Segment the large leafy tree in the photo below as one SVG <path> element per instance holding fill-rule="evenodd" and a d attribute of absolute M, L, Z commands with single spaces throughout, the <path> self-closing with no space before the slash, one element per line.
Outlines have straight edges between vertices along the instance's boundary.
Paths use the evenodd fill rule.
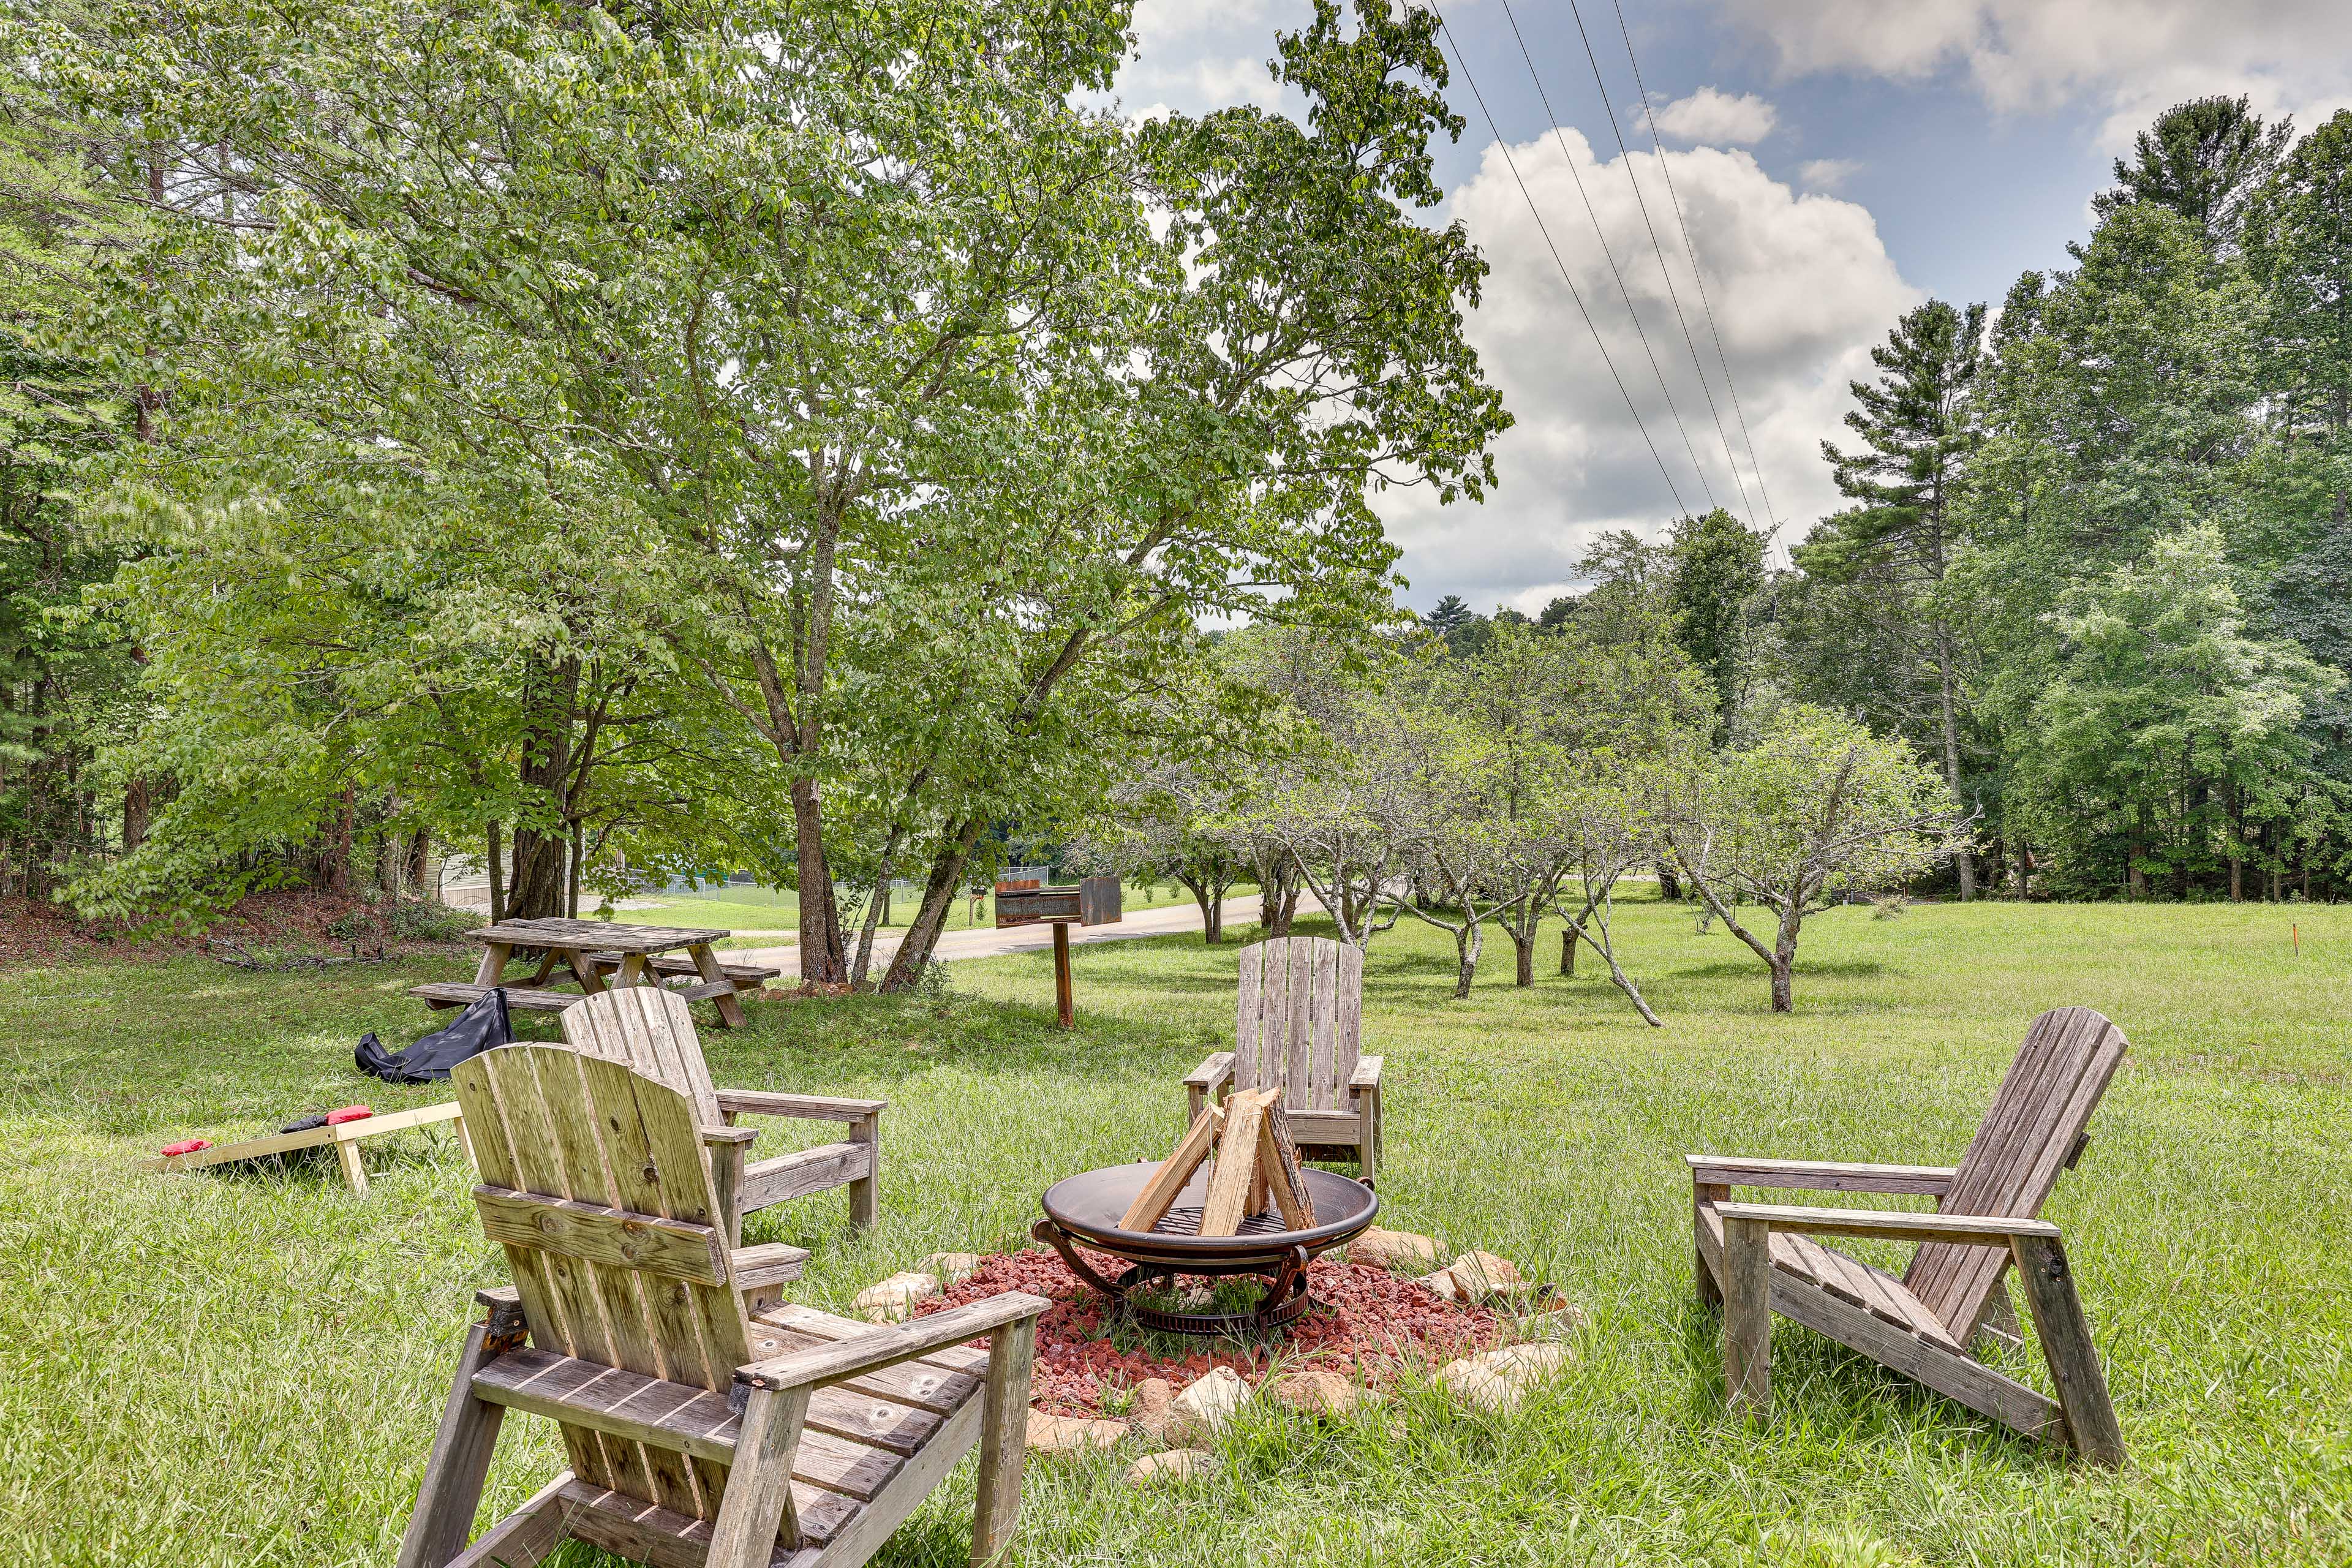
<path fill-rule="evenodd" d="M 2311 744 L 2299 729 L 2307 704 L 2342 686 L 2343 677 L 2320 666 L 2298 644 L 2250 632 L 2231 575 L 2220 531 L 2208 523 L 2158 539 L 2144 563 L 2122 566 L 2068 591 L 2051 618 L 2063 652 L 2053 679 L 2032 710 L 2033 739 L 2020 782 L 2042 840 L 2058 851 L 2061 880 L 2093 887 L 2117 870 L 2135 894 L 2163 889 L 2179 897 L 2200 875 L 2226 861 L 2236 895 L 2249 846 L 2261 824 L 2292 816 L 2299 805 Z"/>
<path fill-rule="evenodd" d="M 1738 719 L 1758 668 L 1757 603 L 1765 584 L 1764 538 L 1719 508 L 1703 515 L 1678 520 L 1670 532 L 1670 568 L 1665 579 L 1664 602 L 1673 616 L 1674 637 L 1714 689 L 1718 710 L 1717 735 L 1727 735 Z"/>

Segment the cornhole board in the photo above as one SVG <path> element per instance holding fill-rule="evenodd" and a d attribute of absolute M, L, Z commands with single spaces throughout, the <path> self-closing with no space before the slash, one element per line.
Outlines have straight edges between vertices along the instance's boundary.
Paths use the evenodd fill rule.
<path fill-rule="evenodd" d="M 443 1121 L 451 1122 L 470 1163 L 475 1158 L 458 1103 L 452 1102 L 377 1115 L 297 1132 L 274 1134 L 179 1155 L 152 1157 L 142 1162 L 140 1169 L 150 1172 L 174 1172 L 285 1153 L 332 1144 L 345 1180 L 354 1193 L 364 1197 L 369 1187 L 357 1144 L 364 1139 Z"/>

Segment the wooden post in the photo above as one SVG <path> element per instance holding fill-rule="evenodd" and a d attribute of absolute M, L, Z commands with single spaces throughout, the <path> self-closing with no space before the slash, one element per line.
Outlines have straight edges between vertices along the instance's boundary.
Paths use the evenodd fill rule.
<path fill-rule="evenodd" d="M 366 1197 L 368 1191 L 368 1184 L 357 1141 L 338 1139 L 335 1145 L 338 1160 L 343 1176 L 352 1191 L 360 1197 Z"/>
<path fill-rule="evenodd" d="M 474 1323 L 457 1362 L 453 1385 L 426 1465 L 415 1508 L 396 1559 L 397 1568 L 441 1568 L 464 1550 L 472 1526 L 504 1414 L 503 1406 L 475 1398 L 470 1383 L 476 1372 L 494 1356 L 486 1347 L 490 1323 Z"/>
<path fill-rule="evenodd" d="M 728 1469 L 725 1491 L 708 1548 L 707 1568 L 768 1568 L 781 1535 L 792 1545 L 801 1544 L 791 1490 L 791 1472 L 813 1390 L 806 1384 L 788 1389 L 751 1388 L 742 1415 L 734 1460 Z"/>
<path fill-rule="evenodd" d="M 997 1560 L 1010 1543 L 1018 1519 L 1022 1474 L 1026 1445 L 1027 1402 L 1037 1319 L 1026 1316 L 992 1332 L 985 1377 L 978 1479 L 978 1493 L 971 1562 L 977 1568 Z"/>
<path fill-rule="evenodd" d="M 2075 1447 L 2086 1461 L 2105 1466 L 2122 1465 L 2126 1449 L 2089 1326 L 2079 1300 L 2061 1241 L 2053 1237 L 2011 1237 L 2011 1251 L 2038 1339 L 2058 1390 L 2060 1405 Z"/>
<path fill-rule="evenodd" d="M 1053 923 L 1058 1026 L 1066 1030 L 1074 1027 L 1074 1003 L 1068 922 L 1057 921 Z"/>
<path fill-rule="evenodd" d="M 1760 1418 L 1769 1415 L 1770 1405 L 1770 1266 L 1769 1222 L 1760 1219 L 1726 1218 L 1724 1229 L 1724 1357 L 1727 1398 L 1732 1408 Z"/>
<path fill-rule="evenodd" d="M 698 975 L 705 983 L 719 984 L 728 980 L 720 962 L 709 942 L 698 942 L 688 945 L 688 953 L 696 965 Z M 727 988 L 716 994 L 712 999 L 723 1026 L 732 1028 L 744 1027 L 746 1018 L 735 991 L 730 983 Z"/>
<path fill-rule="evenodd" d="M 1696 1290 L 1702 1303 L 1711 1307 L 1720 1307 L 1725 1298 L 1707 1263 L 1705 1251 L 1697 1239 L 1704 1227 L 1704 1212 L 1729 1199 L 1730 1188 L 1724 1184 L 1694 1184 L 1694 1264 Z"/>
<path fill-rule="evenodd" d="M 868 1174 L 847 1184 L 849 1218 L 854 1226 L 870 1228 L 878 1220 L 879 1131 L 879 1114 L 861 1117 L 850 1124 L 848 1137 L 850 1142 L 866 1145 L 869 1152 Z"/>

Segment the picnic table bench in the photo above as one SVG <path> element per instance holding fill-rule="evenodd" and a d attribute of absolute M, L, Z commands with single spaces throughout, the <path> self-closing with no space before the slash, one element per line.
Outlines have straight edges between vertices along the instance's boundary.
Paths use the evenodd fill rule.
<path fill-rule="evenodd" d="M 698 981 L 678 992 L 687 1000 L 712 1000 L 725 1026 L 739 1026 L 745 1021 L 736 995 L 782 973 L 776 967 L 719 962 L 713 945 L 732 933 L 726 930 L 625 925 L 607 921 L 552 918 L 504 921 L 466 934 L 485 947 L 473 982 L 426 982 L 409 992 L 436 1008 L 463 1007 L 494 988 L 505 991 L 508 1006 L 557 1013 L 604 991 L 681 978 Z M 536 972 L 526 980 L 509 983 L 503 976 L 516 951 L 537 950 L 541 955 Z M 561 988 L 560 970 L 578 989 Z"/>

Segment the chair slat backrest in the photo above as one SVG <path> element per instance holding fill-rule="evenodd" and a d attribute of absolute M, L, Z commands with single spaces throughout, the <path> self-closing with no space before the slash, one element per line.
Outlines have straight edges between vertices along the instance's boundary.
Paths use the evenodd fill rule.
<path fill-rule="evenodd" d="M 723 1125 L 714 1088 L 687 1002 L 675 992 L 649 984 L 608 989 L 564 1010 L 559 1016 L 565 1038 L 575 1049 L 627 1066 L 688 1096 L 702 1127 Z"/>
<path fill-rule="evenodd" d="M 1357 1066 L 1359 1057 L 1362 953 L 1353 947 L 1319 937 L 1275 938 L 1245 947 L 1240 955 L 1234 1087 L 1241 1090 L 1280 1087 L 1286 1110 L 1343 1110 L 1346 1084 Z"/>
<path fill-rule="evenodd" d="M 2089 1007 L 2066 1007 L 2047 1012 L 2035 1020 L 1964 1156 L 1940 1211 L 1953 1214 L 2036 1217 L 2128 1047 L 2122 1030 Z M 2001 1278 L 2010 1255 L 2002 1249 L 1933 1242 L 1919 1248 L 1904 1282 L 1957 1338 L 1967 1340 Z"/>
<path fill-rule="evenodd" d="M 710 1232 L 717 1283 L 698 1283 L 643 1266 L 596 1261 L 560 1244 L 561 1224 L 550 1223 L 544 1247 L 516 1242 L 510 1226 L 499 1232 L 532 1341 L 540 1350 L 719 1393 L 730 1391 L 736 1369 L 751 1361 L 748 1327 L 727 1266 L 721 1217 L 702 1152 L 696 1114 L 686 1094 L 616 1062 L 552 1046 L 512 1045 L 458 1063 L 452 1074 L 484 1185 L 622 1212 L 626 1222 L 673 1221 Z M 725 1471 L 706 1461 L 568 1424 L 562 1428 L 573 1470 L 591 1484 L 651 1501 L 694 1518 L 715 1521 Z"/>

